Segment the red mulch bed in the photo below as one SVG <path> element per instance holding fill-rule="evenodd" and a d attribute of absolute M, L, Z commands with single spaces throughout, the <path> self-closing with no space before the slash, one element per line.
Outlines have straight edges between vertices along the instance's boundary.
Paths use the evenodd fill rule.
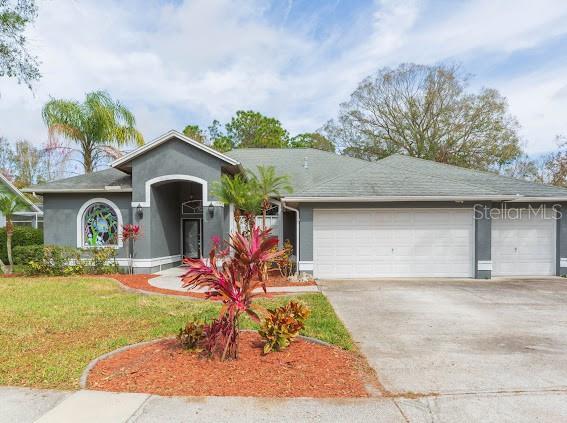
<path fill-rule="evenodd" d="M 158 276 L 154 274 L 135 274 L 133 275 L 121 274 L 108 275 L 117 280 L 124 285 L 136 289 L 164 294 L 190 297 L 202 299 L 206 298 L 205 294 L 201 293 L 184 292 L 159 288 L 155 287 L 148 283 L 148 280 Z M 303 283 L 292 283 L 281 277 L 278 272 L 278 275 L 271 274 L 265 285 L 269 287 L 294 286 L 302 286 L 317 285 L 314 281 Z M 281 293 L 271 293 L 264 296 L 269 297 L 276 295 L 281 295 Z"/>
<path fill-rule="evenodd" d="M 120 274 L 109 275 L 114 279 L 118 280 L 121 284 L 134 289 L 171 295 L 192 297 L 195 298 L 204 299 L 207 297 L 202 293 L 196 293 L 186 292 L 164 289 L 152 286 L 148 282 L 148 280 L 158 276 L 154 274 L 136 274 L 132 275 Z"/>
<path fill-rule="evenodd" d="M 299 339 L 284 351 L 263 355 L 261 339 L 256 332 L 243 332 L 240 337 L 239 358 L 234 361 L 207 360 L 199 355 L 182 349 L 174 338 L 124 351 L 99 362 L 91 371 L 88 380 L 88 389 L 124 392 L 133 392 L 175 396 L 242 396 L 265 397 L 369 397 L 364 381 L 377 385 L 377 381 L 372 380 L 365 361 L 355 354 L 333 347 L 315 344 Z"/>

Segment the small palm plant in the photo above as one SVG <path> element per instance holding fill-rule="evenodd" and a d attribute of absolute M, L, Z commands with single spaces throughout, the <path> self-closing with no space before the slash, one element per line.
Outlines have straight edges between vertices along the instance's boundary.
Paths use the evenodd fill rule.
<path fill-rule="evenodd" d="M 16 212 L 27 210 L 27 204 L 18 196 L 12 193 L 2 192 L 0 195 L 0 212 L 5 216 L 6 222 L 6 246 L 9 265 L 7 269 L 4 263 L 0 261 L 0 267 L 4 273 L 12 273 L 13 269 L 12 246 L 12 241 L 14 230 L 13 217 Z"/>
<path fill-rule="evenodd" d="M 266 292 L 266 288 L 262 273 L 265 263 L 273 261 L 282 253 L 273 249 L 278 243 L 278 239 L 270 235 L 270 229 L 264 230 L 253 227 L 249 238 L 237 232 L 231 235 L 228 245 L 233 255 L 222 255 L 223 259 L 222 267 L 218 267 L 218 243 L 214 246 L 210 253 L 208 262 L 202 259 L 184 259 L 184 264 L 188 267 L 188 271 L 182 278 L 183 286 L 187 288 L 201 287 L 208 287 L 207 298 L 220 299 L 223 304 L 218 319 L 205 328 L 206 337 L 205 348 L 211 355 L 218 354 L 221 360 L 237 358 L 239 329 L 239 319 L 242 314 L 246 314 L 256 321 L 260 321 L 260 314 L 267 314 L 266 310 L 252 302 L 259 293 L 256 289 L 260 287 Z"/>
<path fill-rule="evenodd" d="M 261 209 L 261 198 L 255 186 L 238 173 L 236 176 L 223 175 L 220 181 L 215 181 L 212 188 L 212 195 L 225 204 L 234 204 L 234 219 L 236 224 L 236 228 L 239 233 L 243 233 L 242 222 L 244 216 L 248 226 L 247 231 L 250 232 L 251 226 L 255 218 L 256 213 Z"/>
<path fill-rule="evenodd" d="M 253 187 L 261 198 L 262 224 L 262 228 L 266 230 L 266 214 L 271 205 L 270 199 L 276 197 L 280 197 L 284 192 L 291 193 L 293 189 L 292 188 L 289 177 L 286 175 L 277 176 L 274 166 L 257 166 L 257 174 L 249 171 L 247 173 Z"/>

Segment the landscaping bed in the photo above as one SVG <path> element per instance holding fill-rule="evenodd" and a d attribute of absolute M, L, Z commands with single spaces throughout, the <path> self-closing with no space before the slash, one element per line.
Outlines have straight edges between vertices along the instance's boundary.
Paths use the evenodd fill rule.
<path fill-rule="evenodd" d="M 71 277 L 36 277 L 0 278 L 0 358 L 0 385 L 63 389 L 78 389 L 81 374 L 90 361 L 103 354 L 137 342 L 175 335 L 190 320 L 200 320 L 209 321 L 218 315 L 219 305 L 212 302 L 196 301 L 184 301 L 178 297 L 149 296 L 126 292 L 106 276 L 96 277 L 75 276 Z M 269 298 L 257 300 L 263 307 L 272 308 L 286 303 L 292 298 L 299 299 L 310 307 L 311 314 L 302 333 L 328 342 L 347 350 L 353 349 L 352 339 L 324 296 L 319 293 Z M 256 325 L 246 318 L 242 320 L 242 328 L 257 329 Z"/>
<path fill-rule="evenodd" d="M 238 359 L 230 361 L 209 360 L 194 352 L 190 352 L 182 348 L 176 339 L 168 339 L 127 349 L 99 361 L 90 372 L 87 381 L 87 389 L 124 392 L 135 392 L 177 396 L 243 396 L 266 397 L 367 397 L 365 383 L 378 384 L 370 378 L 364 358 L 334 346 L 318 344 L 300 338 L 284 351 L 262 355 L 262 340 L 256 332 L 243 332 L 240 337 L 239 354 Z"/>
<path fill-rule="evenodd" d="M 127 287 L 135 289 L 163 294 L 189 297 L 201 299 L 205 299 L 206 298 L 205 294 L 186 291 L 181 291 L 159 288 L 152 285 L 147 281 L 160 275 L 153 274 L 137 274 L 133 275 L 121 274 L 108 275 Z M 294 283 L 296 282 L 288 282 L 290 281 L 278 274 L 272 274 L 266 282 L 266 287 L 304 286 L 308 286 L 317 285 L 314 281 Z M 273 294 L 268 294 L 268 296 L 279 294 Z"/>

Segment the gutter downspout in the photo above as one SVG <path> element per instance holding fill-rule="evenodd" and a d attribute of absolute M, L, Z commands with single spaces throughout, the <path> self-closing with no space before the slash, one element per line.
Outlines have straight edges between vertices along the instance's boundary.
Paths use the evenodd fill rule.
<path fill-rule="evenodd" d="M 300 250 L 300 213 L 298 209 L 288 206 L 282 201 L 282 204 L 283 208 L 295 212 L 296 216 L 296 270 L 299 275 Z"/>

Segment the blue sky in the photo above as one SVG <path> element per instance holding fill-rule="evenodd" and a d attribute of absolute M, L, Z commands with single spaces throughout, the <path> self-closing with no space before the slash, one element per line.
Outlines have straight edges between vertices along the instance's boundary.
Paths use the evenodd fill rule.
<path fill-rule="evenodd" d="M 174 1 L 38 0 L 40 8 L 38 20 L 29 31 L 30 48 L 40 57 L 43 77 L 31 92 L 12 81 L 0 80 L 0 134 L 13 139 L 26 138 L 37 143 L 45 141 L 47 133 L 40 116 L 41 105 L 50 97 L 81 99 L 86 91 L 105 89 L 132 109 L 146 138 L 150 139 L 172 128 L 181 129 L 189 122 L 205 127 L 215 118 L 225 122 L 239 109 L 253 109 L 280 119 L 292 134 L 315 130 L 336 115 L 340 103 L 346 100 L 359 81 L 380 67 L 409 62 L 429 64 L 441 62 L 460 63 L 465 71 L 471 74 L 470 90 L 485 86 L 497 89 L 508 98 L 511 111 L 522 125 L 521 134 L 526 150 L 534 155 L 553 150 L 555 134 L 567 134 L 567 2 L 562 0 L 519 1 L 505 0 L 450 1 L 446 0 L 369 1 L 323 0 L 236 1 L 220 0 Z"/>

